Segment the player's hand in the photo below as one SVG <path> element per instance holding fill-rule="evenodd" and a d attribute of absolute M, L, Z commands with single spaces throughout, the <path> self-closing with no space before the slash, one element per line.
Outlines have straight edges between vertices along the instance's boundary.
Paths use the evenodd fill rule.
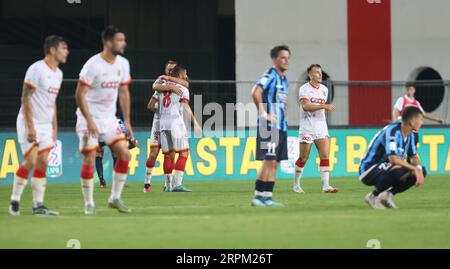
<path fill-rule="evenodd" d="M 182 88 L 178 85 L 173 87 L 172 86 L 171 92 L 172 92 L 180 96 L 184 95 L 183 94 Z"/>
<path fill-rule="evenodd" d="M 37 142 L 37 138 L 36 131 L 34 127 L 30 127 L 32 128 L 29 128 L 28 132 L 27 139 L 29 143 L 35 143 Z"/>
<path fill-rule="evenodd" d="M 336 106 L 333 104 L 326 104 L 325 107 L 326 110 L 331 111 L 335 111 L 336 110 Z"/>
<path fill-rule="evenodd" d="M 93 137 L 97 137 L 99 136 L 99 132 L 97 127 L 95 123 L 92 121 L 88 121 L 88 135 Z"/>
<path fill-rule="evenodd" d="M 151 103 L 151 99 L 147 105 L 147 109 L 151 111 L 154 111 L 155 109 L 156 108 L 152 107 Z"/>
<path fill-rule="evenodd" d="M 416 168 L 415 173 L 416 178 L 416 182 L 415 186 L 417 187 L 421 186 L 424 182 L 425 179 L 423 174 L 423 170 L 418 168 Z"/>
<path fill-rule="evenodd" d="M 277 120 L 277 116 L 272 114 L 267 114 L 265 118 L 266 120 L 272 122 L 276 122 Z"/>
<path fill-rule="evenodd" d="M 195 135 L 199 137 L 200 136 L 202 135 L 202 128 L 198 125 L 194 125 L 194 131 Z"/>
<path fill-rule="evenodd" d="M 125 123 L 125 127 L 127 132 L 127 136 L 130 137 L 134 138 L 134 134 L 131 126 L 129 122 L 127 121 L 123 122 Z"/>
<path fill-rule="evenodd" d="M 442 119 L 437 119 L 437 122 L 440 124 L 444 124 L 444 120 Z"/>
<path fill-rule="evenodd" d="M 169 81 L 170 80 L 169 76 L 165 75 L 162 75 L 158 77 L 158 80 L 162 80 Z"/>

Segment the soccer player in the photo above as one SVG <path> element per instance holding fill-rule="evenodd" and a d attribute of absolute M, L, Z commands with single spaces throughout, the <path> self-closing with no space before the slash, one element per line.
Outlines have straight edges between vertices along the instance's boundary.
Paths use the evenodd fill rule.
<path fill-rule="evenodd" d="M 415 94 L 416 90 L 414 84 L 410 82 L 406 84 L 406 94 L 403 96 L 398 98 L 395 104 L 392 112 L 393 122 L 401 122 L 401 114 L 404 109 L 409 106 L 413 106 L 419 108 L 422 112 L 424 118 L 438 123 L 443 125 L 444 121 L 443 120 L 435 117 L 425 112 L 421 105 L 419 101 L 415 99 Z M 419 141 L 419 135 L 417 131 L 413 131 L 415 143 L 416 148 Z"/>
<path fill-rule="evenodd" d="M 146 162 L 146 175 L 144 183 L 144 192 L 146 193 L 151 192 L 151 185 L 152 171 L 155 165 L 157 157 L 159 153 L 161 147 L 160 138 L 160 120 L 159 109 L 156 108 L 157 100 L 157 91 L 154 95 L 155 98 L 151 98 L 147 106 L 148 109 L 154 111 L 154 115 L 153 120 L 151 131 L 151 140 L 150 153 L 148 158 Z M 171 81 L 181 85 L 189 89 L 189 85 L 188 81 L 175 77 L 170 76 L 173 69 L 177 64 L 177 61 L 169 60 L 165 65 L 165 75 L 160 76 L 153 85 L 153 90 L 157 87 L 162 91 L 171 91 L 181 96 L 183 92 L 182 92 L 181 88 L 174 85 L 163 85 L 165 81 Z"/>
<path fill-rule="evenodd" d="M 365 196 L 365 200 L 373 209 L 397 208 L 393 200 L 393 196 L 397 194 L 405 191 L 414 185 L 417 187 L 423 184 L 426 172 L 425 168 L 421 166 L 420 158 L 418 157 L 414 139 L 413 130 L 419 131 L 423 122 L 423 114 L 420 109 L 414 106 L 409 106 L 404 108 L 401 115 L 402 119 L 401 123 L 393 123 L 388 125 L 376 134 L 369 145 L 367 152 L 363 156 L 359 169 L 360 179 L 365 185 L 374 186 L 374 190 Z M 410 157 L 410 162 L 405 161 L 406 156 Z"/>
<path fill-rule="evenodd" d="M 299 157 L 295 164 L 295 175 L 293 187 L 294 192 L 300 193 L 304 193 L 300 183 L 305 165 L 309 157 L 313 142 L 318 150 L 320 161 L 319 171 L 322 182 L 322 192 L 327 193 L 336 193 L 340 190 L 329 185 L 329 163 L 330 141 L 326 119 L 325 110 L 330 111 L 335 111 L 335 104 L 327 104 L 328 92 L 328 88 L 321 83 L 322 79 L 322 67 L 318 64 L 312 64 L 307 69 L 308 76 L 310 81 L 301 86 L 299 90 L 300 113 L 299 136 L 300 143 L 299 146 Z"/>
<path fill-rule="evenodd" d="M 100 185 L 101 188 L 106 188 L 106 180 L 104 179 L 103 170 L 103 164 L 104 148 L 106 144 L 103 140 L 99 140 L 99 149 L 97 150 L 96 157 L 95 165 L 98 177 L 99 177 Z M 137 146 L 137 142 L 134 137 L 129 137 L 126 130 L 125 124 L 121 118 L 117 118 L 117 121 L 121 130 L 127 138 L 128 140 L 128 149 L 132 149 L 136 147 Z M 115 165 L 117 160 L 117 156 L 115 156 L 114 152 L 110 152 L 112 153 L 113 163 L 113 165 Z M 127 187 L 126 183 L 124 187 Z"/>
<path fill-rule="evenodd" d="M 393 118 L 393 122 L 399 121 L 400 123 L 401 119 L 401 114 L 405 107 L 412 106 L 418 107 L 421 110 L 423 114 L 423 118 L 429 120 L 442 124 L 445 122 L 442 119 L 438 118 L 426 113 L 417 99 L 415 99 L 415 94 L 416 90 L 414 84 L 415 83 L 407 83 L 406 86 L 406 94 L 403 96 L 398 98 L 394 106 L 392 114 Z"/>
<path fill-rule="evenodd" d="M 96 152 L 99 147 L 99 139 L 104 141 L 118 158 L 114 168 L 111 194 L 108 200 L 108 207 L 116 209 L 120 212 L 128 213 L 132 211 L 126 206 L 121 198 L 121 194 L 127 177 L 130 154 L 127 145 L 125 136 L 121 130 L 116 117 L 116 110 L 117 98 L 119 101 L 127 132 L 131 138 L 133 134 L 130 118 L 130 95 L 128 86 L 131 82 L 129 61 L 120 55 L 124 53 L 126 45 L 125 34 L 112 25 L 106 28 L 102 33 L 103 51 L 91 57 L 82 68 L 76 93 L 76 99 L 78 107 L 76 129 L 80 141 L 79 147 L 83 157 L 80 178 L 82 190 L 85 202 L 85 215 L 95 214 L 95 205 L 93 197 L 94 186 L 93 181 L 93 174 Z"/>
<path fill-rule="evenodd" d="M 44 42 L 44 48 L 45 58 L 34 63 L 27 70 L 23 84 L 22 95 L 22 104 L 17 119 L 17 134 L 23 155 L 24 160 L 18 169 L 14 177 L 13 187 L 9 212 L 12 216 L 20 216 L 20 211 L 19 204 L 23 191 L 27 184 L 30 172 L 33 170 L 31 182 L 33 198 L 32 214 L 37 215 L 58 215 L 58 212 L 50 210 L 43 205 L 46 186 L 46 173 L 48 162 L 48 156 L 49 152 L 54 146 L 57 136 L 57 123 L 56 100 L 63 78 L 63 73 L 57 66 L 65 63 L 69 52 L 67 43 L 62 37 L 53 35 L 47 37 Z"/>
<path fill-rule="evenodd" d="M 190 192 L 191 190 L 182 185 L 186 162 L 189 155 L 189 149 L 187 129 L 184 122 L 183 113 L 194 123 L 195 133 L 198 137 L 201 133 L 201 128 L 194 116 L 189 105 L 189 90 L 183 86 L 170 81 L 164 81 L 160 86 L 169 85 L 178 86 L 182 91 L 182 95 L 175 94 L 171 91 L 164 91 L 159 87 L 154 87 L 158 93 L 155 97 L 158 101 L 159 112 L 160 116 L 161 146 L 164 157 L 163 170 L 164 168 L 165 180 L 164 191 L 169 192 Z M 187 80 L 187 70 L 184 66 L 177 64 L 172 71 L 171 76 Z M 176 184 L 172 187 L 172 173 L 174 169 Z M 179 155 L 175 164 L 175 155 Z"/>
<path fill-rule="evenodd" d="M 290 55 L 290 51 L 287 45 L 280 45 L 271 49 L 270 54 L 273 66 L 264 73 L 253 88 L 251 94 L 254 102 L 258 110 L 259 115 L 257 123 L 256 160 L 263 160 L 262 166 L 257 173 L 257 177 L 255 185 L 255 195 L 251 202 L 252 206 L 264 207 L 269 206 L 286 206 L 283 204 L 272 200 L 273 189 L 274 190 L 276 170 L 280 161 L 288 159 L 287 148 L 287 129 L 288 131 L 287 118 L 288 78 L 285 73 L 288 68 Z"/>

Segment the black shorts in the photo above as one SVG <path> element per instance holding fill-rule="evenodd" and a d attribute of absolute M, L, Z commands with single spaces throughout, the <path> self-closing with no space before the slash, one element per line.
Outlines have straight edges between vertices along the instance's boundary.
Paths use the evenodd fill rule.
<path fill-rule="evenodd" d="M 287 132 L 274 128 L 264 131 L 258 127 L 257 135 L 256 148 L 256 160 L 275 160 L 279 161 L 288 159 L 287 140 Z"/>
<path fill-rule="evenodd" d="M 360 180 L 366 185 L 371 186 L 373 186 L 377 184 L 380 179 L 387 177 L 391 177 L 389 178 L 396 177 L 400 179 L 400 178 L 409 173 L 411 173 L 411 171 L 407 169 L 403 168 L 397 168 L 393 169 L 394 166 L 390 163 L 388 162 L 384 162 L 386 163 L 377 164 L 372 166 L 368 169 L 360 176 Z"/>

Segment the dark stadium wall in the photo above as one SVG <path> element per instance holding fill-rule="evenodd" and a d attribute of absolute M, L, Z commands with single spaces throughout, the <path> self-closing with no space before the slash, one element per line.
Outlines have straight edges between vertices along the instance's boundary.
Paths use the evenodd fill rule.
<path fill-rule="evenodd" d="M 66 79 L 76 79 L 83 65 L 87 59 L 102 49 L 100 34 L 106 25 L 114 24 L 125 32 L 128 44 L 126 54 L 131 66 L 131 74 L 134 79 L 153 79 L 162 74 L 166 60 L 174 59 L 185 64 L 189 69 L 189 77 L 194 80 L 235 79 L 235 67 L 234 0 L 204 0 L 173 0 L 169 1 L 161 0 L 82 0 L 79 4 L 75 1 L 71 4 L 64 0 L 49 0 L 17 1 L 0 0 L 0 64 L 0 89 L 1 95 L 0 106 L 6 107 L 8 112 L 0 123 L 0 127 L 14 127 L 16 118 L 20 105 L 20 88 L 27 67 L 43 57 L 41 48 L 45 36 L 52 34 L 62 35 L 69 41 L 70 53 L 67 64 L 61 67 Z M 192 89 L 192 93 L 201 94 L 206 89 L 200 87 Z M 232 101 L 235 101 L 235 90 L 228 92 Z M 71 92 L 65 91 L 66 96 L 73 96 L 74 87 Z M 70 126 L 72 118 L 68 117 L 67 122 Z M 74 114 L 70 110 L 67 115 Z M 63 84 L 64 88 L 70 84 Z M 66 121 L 59 121 L 64 125 Z M 145 122 L 136 122 L 140 125 Z"/>

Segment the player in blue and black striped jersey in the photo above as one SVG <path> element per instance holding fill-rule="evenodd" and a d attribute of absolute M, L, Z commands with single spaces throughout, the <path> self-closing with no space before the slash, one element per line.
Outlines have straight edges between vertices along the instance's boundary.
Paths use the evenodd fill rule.
<path fill-rule="evenodd" d="M 252 89 L 252 97 L 259 114 L 257 126 L 256 159 L 264 161 L 262 167 L 258 172 L 255 187 L 255 196 L 252 202 L 252 206 L 284 206 L 284 204 L 273 201 L 272 197 L 275 181 L 275 176 L 278 164 L 282 160 L 288 160 L 287 145 L 287 132 L 288 128 L 287 121 L 287 107 L 288 85 L 288 79 L 285 73 L 288 67 L 290 54 L 289 48 L 284 45 L 273 47 L 270 54 L 273 66 L 264 73 Z"/>
<path fill-rule="evenodd" d="M 363 157 L 359 169 L 360 179 L 365 185 L 374 186 L 374 190 L 367 195 L 365 199 L 368 204 L 373 208 L 377 209 L 392 208 L 397 208 L 393 200 L 393 196 L 397 194 L 405 191 L 414 185 L 417 187 L 423 184 L 426 174 L 426 170 L 422 165 L 417 153 L 413 131 L 419 131 L 423 122 L 423 113 L 419 108 L 411 106 L 404 109 L 402 113 L 402 122 L 389 124 L 376 134 L 369 146 L 367 151 Z M 405 160 L 409 156 L 409 163 Z"/>

